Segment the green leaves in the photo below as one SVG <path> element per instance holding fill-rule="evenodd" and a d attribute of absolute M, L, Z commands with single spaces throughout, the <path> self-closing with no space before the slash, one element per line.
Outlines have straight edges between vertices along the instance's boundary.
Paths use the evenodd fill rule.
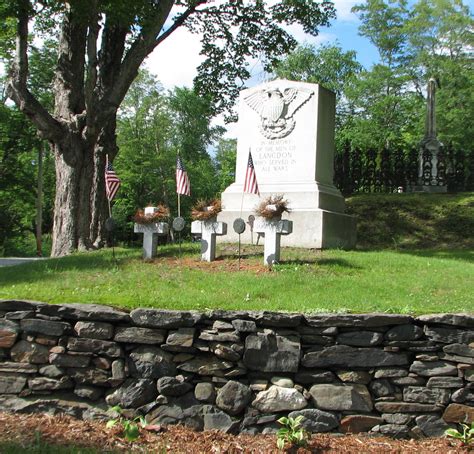
<path fill-rule="evenodd" d="M 301 415 L 295 418 L 287 417 L 278 418 L 278 422 L 285 426 L 278 430 L 277 435 L 277 445 L 278 449 L 283 450 L 286 443 L 288 443 L 292 446 L 304 446 L 307 444 L 308 432 L 304 428 L 300 427 L 303 420 L 304 416 Z"/>
<path fill-rule="evenodd" d="M 143 429 L 146 425 L 146 421 L 144 417 L 140 415 L 132 420 L 126 418 L 122 416 L 123 410 L 119 405 L 112 407 L 109 410 L 119 414 L 119 418 L 115 418 L 110 420 L 106 423 L 106 428 L 110 429 L 118 424 L 122 424 L 122 434 L 125 439 L 130 442 L 136 441 L 140 435 L 140 431 L 139 427 L 140 425 Z"/>
<path fill-rule="evenodd" d="M 466 424 L 460 424 L 461 428 L 461 431 L 454 429 L 447 429 L 444 434 L 448 437 L 454 438 L 459 440 L 465 445 L 469 445 L 473 442 L 474 438 L 474 422 L 472 422 L 470 427 Z"/>

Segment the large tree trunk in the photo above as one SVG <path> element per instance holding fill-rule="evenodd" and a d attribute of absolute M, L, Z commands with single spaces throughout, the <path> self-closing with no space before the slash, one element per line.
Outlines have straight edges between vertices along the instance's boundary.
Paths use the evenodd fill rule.
<path fill-rule="evenodd" d="M 52 256 L 56 257 L 69 254 L 75 250 L 87 250 L 93 248 L 90 239 L 90 224 L 92 212 L 91 201 L 91 192 L 93 176 L 93 148 L 85 142 L 76 137 L 72 140 L 68 141 L 67 150 L 62 149 L 60 145 L 53 145 L 56 167 L 56 190 L 53 235 Z"/>
<path fill-rule="evenodd" d="M 105 172 L 106 154 L 109 158 L 109 161 L 113 161 L 118 152 L 118 148 L 116 142 L 116 115 L 114 114 L 100 134 L 99 138 L 94 150 L 94 174 L 92 186 L 91 201 L 91 215 L 90 236 L 92 244 L 96 247 L 101 247 L 107 242 L 107 235 L 104 227 L 105 221 L 110 215 L 106 196 L 104 176 Z"/>

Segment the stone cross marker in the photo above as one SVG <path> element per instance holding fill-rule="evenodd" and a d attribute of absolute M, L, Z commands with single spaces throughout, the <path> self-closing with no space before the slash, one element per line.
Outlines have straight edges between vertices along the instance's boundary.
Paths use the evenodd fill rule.
<path fill-rule="evenodd" d="M 143 258 L 148 259 L 156 257 L 156 252 L 158 241 L 158 236 L 165 236 L 168 234 L 169 228 L 168 224 L 164 222 L 157 222 L 153 223 L 147 224 L 142 224 L 134 223 L 134 233 L 143 233 Z M 153 214 L 155 209 L 154 207 L 145 207 L 145 215 L 149 214 Z"/>
<path fill-rule="evenodd" d="M 255 222 L 254 227 L 254 231 L 260 234 L 265 234 L 264 249 L 264 265 L 272 265 L 280 261 L 280 249 L 281 235 L 288 235 L 292 233 L 293 229 L 293 222 L 288 220 L 267 220 L 259 217 Z"/>
<path fill-rule="evenodd" d="M 201 234 L 201 260 L 204 261 L 210 262 L 215 260 L 216 246 L 216 236 L 227 235 L 227 224 L 223 222 L 217 222 L 215 220 L 199 221 L 193 221 L 191 225 L 191 233 L 197 234 Z"/>

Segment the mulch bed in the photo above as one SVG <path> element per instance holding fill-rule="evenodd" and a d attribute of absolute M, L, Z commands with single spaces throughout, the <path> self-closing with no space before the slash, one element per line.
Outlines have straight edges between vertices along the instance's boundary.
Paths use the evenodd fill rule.
<path fill-rule="evenodd" d="M 183 427 L 173 426 L 161 430 L 155 426 L 149 428 L 155 430 L 142 430 L 139 440 L 133 443 L 129 443 L 123 440 L 119 428 L 105 429 L 105 422 L 95 421 L 82 421 L 64 415 L 52 416 L 41 414 L 32 415 L 0 413 L 0 453 L 2 452 L 1 443 L 10 442 L 17 443 L 19 448 L 33 444 L 39 438 L 44 443 L 57 446 L 72 446 L 96 449 L 100 452 L 140 452 L 211 454 L 256 453 L 282 453 L 276 449 L 276 435 L 243 435 L 235 436 L 220 433 L 216 431 L 196 432 Z M 286 451 L 300 454 L 313 453 L 371 453 L 375 454 L 384 453 L 441 453 L 445 454 L 474 452 L 456 442 L 445 438 L 414 440 L 395 440 L 384 437 L 370 437 L 366 435 L 336 435 L 322 434 L 312 436 L 308 448 Z"/>

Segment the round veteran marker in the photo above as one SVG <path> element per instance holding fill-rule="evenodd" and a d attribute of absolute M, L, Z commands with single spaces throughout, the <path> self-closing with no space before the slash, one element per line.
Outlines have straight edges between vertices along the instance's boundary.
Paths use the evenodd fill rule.
<path fill-rule="evenodd" d="M 184 228 L 185 226 L 185 222 L 184 218 L 180 217 L 176 217 L 175 219 L 174 217 L 172 224 L 173 230 L 177 232 L 181 232 Z"/>
<path fill-rule="evenodd" d="M 117 225 L 115 220 L 111 217 L 109 217 L 105 222 L 105 227 L 106 231 L 111 232 L 113 232 L 116 228 Z"/>
<path fill-rule="evenodd" d="M 238 218 L 234 220 L 233 224 L 233 228 L 236 233 L 240 235 L 241 234 L 245 231 L 246 227 L 245 222 L 242 218 Z"/>

